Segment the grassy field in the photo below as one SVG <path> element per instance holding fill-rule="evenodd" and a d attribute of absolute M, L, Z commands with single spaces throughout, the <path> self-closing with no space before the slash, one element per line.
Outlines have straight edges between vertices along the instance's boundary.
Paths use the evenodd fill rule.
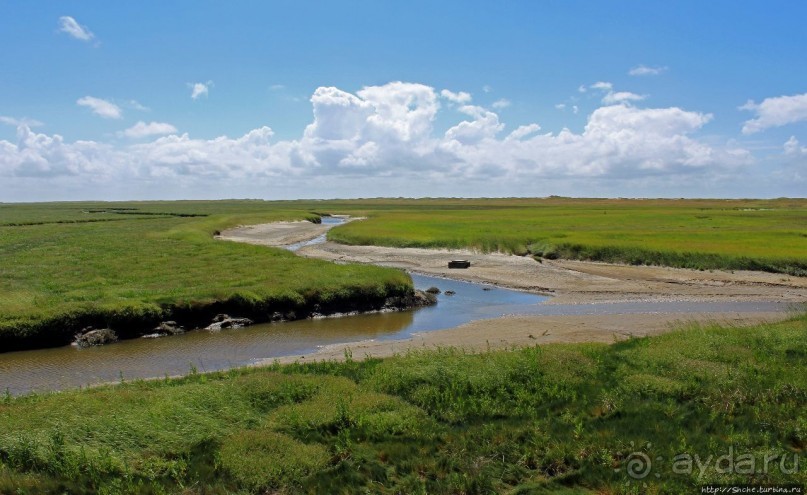
<path fill-rule="evenodd" d="M 328 233 L 331 240 L 347 244 L 437 248 L 474 248 L 485 252 L 498 251 L 548 258 L 583 259 L 634 264 L 650 264 L 701 269 L 751 269 L 785 273 L 803 276 L 807 275 L 807 199 L 755 200 L 645 200 L 548 198 L 543 199 L 444 200 L 394 200 L 367 202 L 357 211 L 369 216 L 368 220 L 339 227 Z M 344 205 L 342 209 L 356 208 L 356 205 Z"/>
<path fill-rule="evenodd" d="M 258 201 L 233 201 L 225 202 L 61 203 L 30 205 L 0 205 L 0 350 L 65 344 L 83 326 L 111 327 L 123 335 L 146 332 L 162 319 L 200 319 L 199 323 L 219 312 L 238 312 L 237 316 L 266 317 L 274 312 L 309 311 L 312 307 L 345 309 L 358 302 L 369 305 L 380 305 L 386 297 L 411 292 L 411 279 L 399 271 L 370 266 L 344 265 L 301 259 L 283 250 L 213 240 L 214 232 L 230 226 L 294 219 L 318 219 L 317 215 L 299 205 Z"/>
<path fill-rule="evenodd" d="M 360 300 L 376 306 L 387 296 L 411 291 L 411 282 L 400 272 L 367 266 L 339 266 L 313 260 L 302 260 L 282 250 L 214 241 L 213 233 L 229 226 L 293 219 L 317 219 L 319 213 L 345 213 L 370 218 L 332 229 L 330 239 L 345 243 L 414 247 L 471 248 L 547 258 L 565 258 L 710 269 L 756 269 L 804 276 L 807 272 L 807 200 L 613 200 L 551 198 L 543 199 L 386 199 L 272 202 L 254 200 L 99 203 L 0 204 L 0 350 L 66 344 L 80 328 L 111 326 L 125 337 L 138 335 L 163 319 L 183 318 L 194 325 L 218 312 L 238 312 L 264 320 L 268 312 L 308 312 L 316 305 L 345 309 Z"/>
<path fill-rule="evenodd" d="M 633 339 L 613 344 L 548 345 L 507 352 L 466 353 L 449 349 L 378 360 L 352 361 L 247 369 L 70 392 L 3 399 L 0 406 L 0 493 L 245 493 L 321 493 L 438 494 L 541 493 L 656 494 L 694 493 L 702 483 L 807 483 L 803 457 L 807 446 L 807 369 L 807 314 L 781 323 L 745 328 L 689 327 L 660 336 Z M 643 479 L 632 478 L 625 471 L 644 455 L 653 463 Z M 775 458 L 764 467 L 765 456 Z"/>

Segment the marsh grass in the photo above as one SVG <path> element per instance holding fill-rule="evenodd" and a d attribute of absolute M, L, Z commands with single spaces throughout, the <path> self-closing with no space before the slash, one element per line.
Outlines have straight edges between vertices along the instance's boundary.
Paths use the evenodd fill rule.
<path fill-rule="evenodd" d="M 1 205 L 0 238 L 0 350 L 65 344 L 83 327 L 111 327 L 124 338 L 146 334 L 163 319 L 177 319 L 187 326 L 206 325 L 215 313 L 230 312 L 260 320 L 277 311 L 305 313 L 314 307 L 348 309 L 359 303 L 378 307 L 386 297 L 404 294 L 412 290 L 410 278 L 400 271 L 370 266 L 338 265 L 316 260 L 304 260 L 285 250 L 213 240 L 213 233 L 231 226 L 282 220 L 320 218 L 304 209 L 262 202 L 230 202 L 102 203 L 26 205 Z M 84 217 L 96 215 L 108 221 L 83 221 Z"/>
<path fill-rule="evenodd" d="M 778 272 L 800 276 L 807 274 L 807 201 L 796 199 L 764 200 L 638 200 L 549 198 L 551 199 L 431 200 L 390 202 L 367 212 L 369 220 L 353 222 L 330 231 L 329 239 L 346 244 L 455 249 L 470 248 L 485 252 L 502 252 L 553 259 L 560 258 L 705 269 L 745 269 Z"/>
<path fill-rule="evenodd" d="M 783 322 L 744 328 L 712 325 L 690 325 L 660 336 L 631 339 L 613 344 L 560 344 L 474 354 L 451 348 L 414 352 L 389 359 L 301 364 L 193 375 L 178 379 L 128 383 L 86 390 L 8 398 L 0 406 L 0 493 L 409 493 L 688 493 L 701 483 L 807 483 L 805 472 L 783 472 L 777 467 L 752 475 L 722 472 L 712 463 L 701 473 L 675 474 L 668 461 L 683 452 L 703 457 L 746 452 L 760 459 L 767 453 L 805 456 L 807 420 L 803 412 L 807 399 L 807 314 Z M 625 475 L 624 463 L 636 449 L 667 461 L 655 463 L 653 475 L 639 483 Z"/>

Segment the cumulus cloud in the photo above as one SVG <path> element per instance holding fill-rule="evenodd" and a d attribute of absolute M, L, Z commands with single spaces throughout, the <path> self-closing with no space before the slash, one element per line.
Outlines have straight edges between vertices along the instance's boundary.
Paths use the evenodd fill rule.
<path fill-rule="evenodd" d="M 435 132 L 434 124 L 439 112 L 442 92 L 422 84 L 394 82 L 380 86 L 370 86 L 353 93 L 333 87 L 318 87 L 310 98 L 314 118 L 298 139 L 274 141 L 271 128 L 262 127 L 235 138 L 224 136 L 207 140 L 195 139 L 186 134 L 178 135 L 171 124 L 139 122 L 120 135 L 151 140 L 115 146 L 89 141 L 65 142 L 61 136 L 33 133 L 27 125 L 19 125 L 17 142 L 0 141 L 0 175 L 15 177 L 44 177 L 63 176 L 104 178 L 117 183 L 164 184 L 166 179 L 189 180 L 211 187 L 223 181 L 244 186 L 266 180 L 280 186 L 296 180 L 329 184 L 384 179 L 384 184 L 404 180 L 420 181 L 422 193 L 441 184 L 456 184 L 474 180 L 483 185 L 496 178 L 515 185 L 567 177 L 581 180 L 595 178 L 630 180 L 643 177 L 702 176 L 730 170 L 751 163 L 748 151 L 727 145 L 721 146 L 696 138 L 696 133 L 711 120 L 712 115 L 675 108 L 639 108 L 623 103 L 603 106 L 590 113 L 583 131 L 542 132 L 539 123 L 527 123 L 508 132 L 496 112 L 478 105 L 460 104 L 455 108 L 463 117 L 444 132 Z M 390 193 L 380 190 L 372 194 L 383 195 Z"/>
<path fill-rule="evenodd" d="M 496 109 L 503 109 L 508 107 L 512 105 L 511 101 L 505 98 L 503 98 L 496 101 L 492 104 L 492 107 Z"/>
<path fill-rule="evenodd" d="M 85 27 L 81 25 L 71 16 L 63 16 L 59 18 L 59 31 L 63 32 L 76 39 L 84 41 L 89 41 L 95 38 L 94 34 Z"/>
<path fill-rule="evenodd" d="M 86 141 L 77 141 L 73 143 L 65 143 L 63 137 L 57 134 L 50 136 L 33 132 L 28 126 L 23 124 L 17 127 L 17 142 L 0 141 L 0 175 L 23 177 L 52 177 L 70 175 L 104 176 L 106 167 L 111 163 L 107 161 L 111 153 L 111 147 L 102 144 Z"/>
<path fill-rule="evenodd" d="M 122 136 L 135 139 L 158 135 L 163 135 L 176 133 L 177 129 L 172 125 L 167 123 L 155 122 L 146 123 L 141 120 L 131 127 L 119 133 Z"/>
<path fill-rule="evenodd" d="M 446 89 L 441 91 L 441 96 L 446 99 L 454 103 L 463 104 L 469 103 L 473 99 L 469 93 L 461 91 L 456 93 Z"/>
<path fill-rule="evenodd" d="M 747 135 L 762 131 L 772 127 L 778 127 L 793 123 L 807 120 L 807 93 L 790 96 L 783 96 L 767 98 L 758 104 L 750 100 L 744 105 L 738 108 L 742 110 L 752 111 L 756 113 L 756 118 L 746 121 L 743 126 L 742 132 Z"/>
<path fill-rule="evenodd" d="M 192 83 L 188 83 L 188 87 L 192 88 L 191 89 L 191 99 L 196 100 L 203 96 L 206 97 L 209 95 L 209 90 L 213 85 L 213 81 L 207 81 L 206 83 L 200 82 Z"/>
<path fill-rule="evenodd" d="M 807 147 L 801 146 L 799 141 L 794 137 L 796 136 L 791 136 L 788 141 L 784 144 L 783 149 L 785 154 L 789 156 L 807 156 Z"/>
<path fill-rule="evenodd" d="M 78 99 L 76 103 L 81 106 L 89 107 L 92 111 L 92 112 L 104 118 L 113 119 L 120 119 L 122 116 L 122 109 L 113 103 L 106 100 L 90 96 L 85 96 L 85 97 Z"/>
<path fill-rule="evenodd" d="M 654 76 L 659 75 L 667 71 L 668 67 L 664 66 L 654 67 L 650 67 L 643 65 L 639 65 L 634 67 L 629 70 L 628 74 L 632 76 Z"/>
<path fill-rule="evenodd" d="M 472 120 L 466 120 L 447 130 L 444 137 L 449 141 L 448 146 L 454 148 L 453 142 L 465 145 L 478 143 L 484 140 L 489 140 L 494 138 L 499 132 L 503 130 L 504 125 L 499 122 L 498 115 L 479 106 L 466 105 L 458 110 L 472 118 Z"/>

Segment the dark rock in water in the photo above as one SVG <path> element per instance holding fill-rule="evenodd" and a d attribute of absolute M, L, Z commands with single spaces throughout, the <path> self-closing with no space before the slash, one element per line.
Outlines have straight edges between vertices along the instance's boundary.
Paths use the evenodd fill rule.
<path fill-rule="evenodd" d="M 451 290 L 448 290 L 444 292 L 445 295 L 450 296 L 455 294 L 455 291 Z"/>
<path fill-rule="evenodd" d="M 212 320 L 213 323 L 223 322 L 224 321 L 231 318 L 230 317 L 230 316 L 226 314 L 217 314 Z"/>
<path fill-rule="evenodd" d="M 112 330 L 108 328 L 100 329 L 92 329 L 91 327 L 87 327 L 77 334 L 72 345 L 82 348 L 104 345 L 109 343 L 118 342 L 118 335 Z"/>
<path fill-rule="evenodd" d="M 437 299 L 435 295 L 421 290 L 416 289 L 413 293 L 405 296 L 392 297 L 387 299 L 384 306 L 385 309 L 395 309 L 397 310 L 418 307 L 429 306 L 437 303 Z"/>
<path fill-rule="evenodd" d="M 442 291 L 438 288 L 433 286 L 425 290 L 425 292 L 432 294 L 440 294 L 441 292 Z"/>
<path fill-rule="evenodd" d="M 486 291 L 490 291 L 493 289 L 490 287 L 483 287 L 483 289 L 481 290 Z"/>
<path fill-rule="evenodd" d="M 174 321 L 165 321 L 160 323 L 157 327 L 153 329 L 154 334 L 171 335 L 176 335 L 184 333 L 185 329 Z"/>
<path fill-rule="evenodd" d="M 251 325 L 255 322 L 247 318 L 230 317 L 227 315 L 217 315 L 214 319 L 213 323 L 205 328 L 205 330 L 212 331 L 218 331 L 224 329 L 231 329 L 240 328 Z M 223 316 L 226 318 L 219 318 Z"/>
<path fill-rule="evenodd" d="M 271 316 L 271 320 L 274 321 L 279 321 L 283 319 L 283 315 L 279 312 L 274 312 Z"/>

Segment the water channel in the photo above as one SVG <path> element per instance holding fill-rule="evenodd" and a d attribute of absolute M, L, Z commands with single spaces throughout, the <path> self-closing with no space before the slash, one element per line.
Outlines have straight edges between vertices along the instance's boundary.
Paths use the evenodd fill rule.
<path fill-rule="evenodd" d="M 155 339 L 136 339 L 105 346 L 80 349 L 71 346 L 0 354 L 0 390 L 16 395 L 37 391 L 73 388 L 106 382 L 186 374 L 191 370 L 208 371 L 225 369 L 283 356 L 310 354 L 322 346 L 372 339 L 381 340 L 404 339 L 418 332 L 428 332 L 457 326 L 472 321 L 510 315 L 592 315 L 604 314 L 781 311 L 785 310 L 784 305 L 767 302 L 639 302 L 602 304 L 552 305 L 542 304 L 548 297 L 486 285 L 412 274 L 415 285 L 419 290 L 435 286 L 442 291 L 435 306 L 410 311 L 373 314 L 262 324 L 240 329 L 217 332 L 196 331 L 177 336 Z M 325 241 L 323 236 L 294 247 Z"/>

